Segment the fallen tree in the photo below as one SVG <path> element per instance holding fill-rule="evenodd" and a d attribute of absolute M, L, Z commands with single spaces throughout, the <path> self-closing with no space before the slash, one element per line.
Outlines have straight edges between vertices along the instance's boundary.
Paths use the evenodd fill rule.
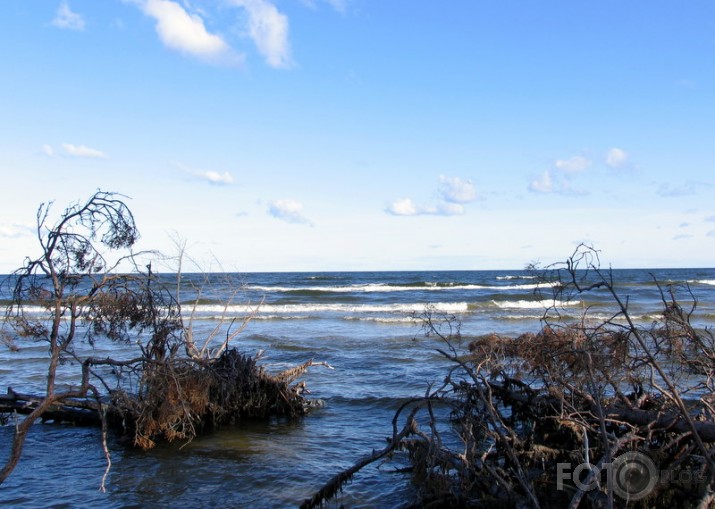
<path fill-rule="evenodd" d="M 628 300 L 619 295 L 611 272 L 600 268 L 596 250 L 581 245 L 565 263 L 535 270 L 540 280 L 539 301 L 547 290 L 555 305 L 544 314 L 542 330 L 513 338 L 489 335 L 464 342 L 457 318 L 429 312 L 423 317 L 427 334 L 439 339 L 444 346 L 438 350 L 452 365 L 441 384 L 399 408 L 393 420 L 393 434 L 386 448 L 363 458 L 326 482 L 302 507 L 318 507 L 335 496 L 359 470 L 392 454 L 408 464 L 399 472 L 409 472 L 418 493 L 414 507 L 625 507 L 715 507 L 714 485 L 715 415 L 713 384 L 715 380 L 715 338 L 710 330 L 694 327 L 690 321 L 697 304 L 687 285 L 658 286 L 663 304 L 657 322 L 638 325 L 628 310 Z M 585 312 L 580 321 L 565 321 L 558 305 L 590 292 L 605 292 L 615 305 L 611 317 L 597 321 Z M 685 293 L 687 307 L 676 297 Z"/>
<path fill-rule="evenodd" d="M 80 426 L 101 426 L 101 419 L 98 404 L 90 399 L 72 398 L 66 398 L 59 403 L 52 405 L 45 410 L 40 417 L 43 422 L 52 421 L 58 423 L 67 423 Z M 6 394 L 0 396 L 0 414 L 15 414 L 28 415 L 32 413 L 43 404 L 44 396 L 18 393 L 9 387 Z"/>
<path fill-rule="evenodd" d="M 304 415 L 311 404 L 304 396 L 305 384 L 297 381 L 311 366 L 327 364 L 309 361 L 277 374 L 268 374 L 258 362 L 260 357 L 242 354 L 229 345 L 253 317 L 227 317 L 226 311 L 201 343 L 194 332 L 192 314 L 186 321 L 182 313 L 180 269 L 174 289 L 153 271 L 151 259 L 158 257 L 158 253 L 136 253 L 131 250 L 139 236 L 134 218 L 120 195 L 98 191 L 85 202 L 69 206 L 54 224 L 50 222 L 51 204 L 41 204 L 37 214 L 37 233 L 41 251 L 37 258 L 27 258 L 24 265 L 5 280 L 11 297 L 1 329 L 2 341 L 15 350 L 24 339 L 48 344 L 47 381 L 43 395 L 21 394 L 10 388 L 0 399 L 0 414 L 26 416 L 16 423 L 10 454 L 0 473 L 0 485 L 19 462 L 27 433 L 37 420 L 103 426 L 103 446 L 109 470 L 111 463 L 106 442 L 106 431 L 113 429 L 130 444 L 147 450 L 160 441 L 191 440 L 199 433 L 225 424 L 235 424 L 244 419 L 274 416 L 297 417 Z M 75 345 L 80 339 L 90 343 L 107 340 L 136 345 L 136 355 L 128 360 L 77 355 Z M 70 360 L 82 367 L 75 380 L 58 380 L 58 366 Z"/>

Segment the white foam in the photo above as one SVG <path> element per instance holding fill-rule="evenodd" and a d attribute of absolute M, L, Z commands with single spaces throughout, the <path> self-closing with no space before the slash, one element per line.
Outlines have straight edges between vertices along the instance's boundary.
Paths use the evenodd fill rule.
<path fill-rule="evenodd" d="M 715 279 L 706 279 L 704 280 L 698 280 L 690 281 L 690 283 L 694 283 L 706 285 L 710 285 L 715 286 Z"/>
<path fill-rule="evenodd" d="M 394 323 L 407 324 L 411 324 L 420 323 L 422 319 L 418 318 L 409 316 L 398 316 L 378 317 L 370 316 L 366 317 L 352 316 L 347 316 L 343 318 L 348 321 L 359 321 L 381 323 L 387 324 Z"/>
<path fill-rule="evenodd" d="M 251 285 L 247 286 L 246 290 L 270 293 L 277 292 L 281 293 L 298 292 L 355 293 L 426 291 L 478 290 L 493 290 L 497 291 L 520 290 L 531 290 L 543 287 L 552 287 L 559 284 L 554 282 L 510 285 L 494 285 L 460 284 L 425 282 L 425 286 L 403 285 L 373 284 L 361 284 L 342 286 L 301 286 L 295 287 Z"/>
<path fill-rule="evenodd" d="M 347 313 L 403 313 L 424 312 L 427 308 L 440 312 L 467 312 L 469 303 L 463 302 L 441 302 L 439 303 L 369 304 L 357 304 L 339 303 L 319 304 L 315 303 L 309 304 L 264 304 L 258 307 L 245 305 L 232 305 L 227 307 L 220 305 L 198 305 L 195 312 L 202 315 L 219 316 L 223 315 L 232 316 L 243 316 L 252 314 L 257 310 L 258 314 L 276 315 L 332 312 Z"/>
<path fill-rule="evenodd" d="M 555 306 L 560 307 L 572 307 L 581 305 L 581 301 L 575 301 L 556 303 L 550 299 L 543 299 L 545 300 L 531 301 L 526 300 L 510 301 L 500 301 L 492 300 L 491 302 L 498 307 L 502 309 L 547 309 Z"/>

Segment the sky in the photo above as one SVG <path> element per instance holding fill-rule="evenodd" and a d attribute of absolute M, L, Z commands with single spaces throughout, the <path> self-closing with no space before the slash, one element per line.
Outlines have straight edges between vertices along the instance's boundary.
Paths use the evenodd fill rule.
<path fill-rule="evenodd" d="M 600 249 L 602 262 L 615 268 L 714 267 L 715 257 L 715 0 L 442 0 L 2 0 L 0 32 L 0 274 L 19 268 L 25 256 L 39 256 L 35 225 L 38 205 L 52 201 L 54 214 L 100 190 L 125 194 L 142 236 L 137 248 L 175 252 L 178 238 L 205 270 L 270 271 L 521 269 L 531 262 L 550 263 L 566 259 L 581 242 Z"/>

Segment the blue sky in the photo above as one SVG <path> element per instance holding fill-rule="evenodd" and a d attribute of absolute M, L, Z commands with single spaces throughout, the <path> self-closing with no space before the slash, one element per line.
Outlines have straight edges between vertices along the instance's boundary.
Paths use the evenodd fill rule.
<path fill-rule="evenodd" d="M 580 241 L 593 244 L 614 267 L 713 267 L 715 233 L 715 1 L 559 1 L 250 0 L 4 0 L 0 20 L 0 170 L 3 184 L 0 205 L 0 273 L 17 268 L 25 255 L 37 253 L 33 229 L 37 205 L 54 199 L 56 212 L 99 189 L 126 194 L 143 236 L 139 248 L 172 251 L 172 236 L 186 239 L 191 254 L 212 270 L 248 271 L 325 270 L 518 269 L 533 261 L 550 262 L 566 258 Z"/>

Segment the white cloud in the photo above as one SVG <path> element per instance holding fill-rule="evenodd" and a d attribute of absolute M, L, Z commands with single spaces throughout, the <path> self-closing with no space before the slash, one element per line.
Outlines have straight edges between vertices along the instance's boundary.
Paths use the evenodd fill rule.
<path fill-rule="evenodd" d="M 441 184 L 439 192 L 443 199 L 447 202 L 455 204 L 472 202 L 477 198 L 476 191 L 472 182 L 468 180 L 463 180 L 457 177 L 447 177 L 441 174 L 440 179 Z"/>
<path fill-rule="evenodd" d="M 550 193 L 573 196 L 576 195 L 580 196 L 588 194 L 587 192 L 574 186 L 572 182 L 574 174 L 584 171 L 591 165 L 591 161 L 584 157 L 580 156 L 576 156 L 569 159 L 555 161 L 554 166 L 558 171 L 548 170 L 544 171 L 541 175 L 530 182 L 528 188 L 531 192 L 546 194 Z"/>
<path fill-rule="evenodd" d="M 529 186 L 529 190 L 540 193 L 550 193 L 554 191 L 554 187 L 552 178 L 549 171 L 545 171 L 540 177 L 532 181 Z"/>
<path fill-rule="evenodd" d="M 58 28 L 81 31 L 85 29 L 85 22 L 82 16 L 72 11 L 66 1 L 63 1 L 59 6 L 55 17 L 51 22 L 52 25 Z"/>
<path fill-rule="evenodd" d="M 0 238 L 17 239 L 17 238 L 33 236 L 35 231 L 30 227 L 22 225 L 14 224 L 11 225 L 7 224 L 0 224 Z"/>
<path fill-rule="evenodd" d="M 248 14 L 248 28 L 250 37 L 254 42 L 259 52 L 270 66 L 276 68 L 286 68 L 291 67 L 292 63 L 290 45 L 288 39 L 289 26 L 288 19 L 284 14 L 280 13 L 276 7 L 267 0 L 231 0 L 233 4 L 244 8 Z"/>
<path fill-rule="evenodd" d="M 268 211 L 270 215 L 276 218 L 290 223 L 299 224 L 305 224 L 312 225 L 311 221 L 306 218 L 303 214 L 303 206 L 301 203 L 291 199 L 282 199 L 270 202 Z"/>
<path fill-rule="evenodd" d="M 391 215 L 398 216 L 411 216 L 426 215 L 449 216 L 464 214 L 465 210 L 463 206 L 457 203 L 441 202 L 435 205 L 425 206 L 417 206 L 410 198 L 403 198 L 395 201 L 386 208 L 385 212 Z"/>
<path fill-rule="evenodd" d="M 184 172 L 194 177 L 216 185 L 229 185 L 234 183 L 234 177 L 227 171 L 221 173 L 211 170 L 195 170 L 179 163 L 174 163 L 175 166 Z"/>
<path fill-rule="evenodd" d="M 180 4 L 170 0 L 139 0 L 139 6 L 144 13 L 156 20 L 156 31 L 163 44 L 169 48 L 210 62 L 234 64 L 240 62 L 241 58 L 234 54 L 232 50 L 222 37 L 208 32 L 201 17 L 197 14 L 188 13 Z"/>
<path fill-rule="evenodd" d="M 441 174 L 439 178 L 440 184 L 438 191 L 440 200 L 437 204 L 423 205 L 417 205 L 409 198 L 403 198 L 396 200 L 385 209 L 386 213 L 397 216 L 408 216 L 427 215 L 450 216 L 465 214 L 465 209 L 462 204 L 473 202 L 477 199 L 476 191 L 472 182 L 468 180 L 464 180 L 458 177 L 448 177 Z"/>
<path fill-rule="evenodd" d="M 418 210 L 416 206 L 411 199 L 407 198 L 403 198 L 395 201 L 386 209 L 386 212 L 392 215 L 401 216 L 409 216 L 418 215 Z"/>
<path fill-rule="evenodd" d="M 705 221 L 708 222 L 715 222 L 715 215 L 713 215 L 705 218 Z"/>
<path fill-rule="evenodd" d="M 582 156 L 575 156 L 568 159 L 555 161 L 555 168 L 569 174 L 581 172 L 587 169 L 591 165 L 591 161 L 586 158 Z"/>
<path fill-rule="evenodd" d="M 44 144 L 42 147 L 42 152 L 49 157 L 53 157 L 55 156 L 55 152 L 52 146 L 48 145 L 49 144 Z"/>
<path fill-rule="evenodd" d="M 628 163 L 628 154 L 620 148 L 613 148 L 609 149 L 606 155 L 606 165 L 613 169 L 621 168 Z"/>
<path fill-rule="evenodd" d="M 194 173 L 194 175 L 209 182 L 213 184 L 220 185 L 228 185 L 233 183 L 234 179 L 232 175 L 226 170 L 223 174 L 213 171 L 210 170 L 206 171 L 202 171 Z"/>
<path fill-rule="evenodd" d="M 75 157 L 88 158 L 95 158 L 106 159 L 107 155 L 102 152 L 102 151 L 95 149 L 82 145 L 75 145 L 67 143 L 63 143 L 62 146 L 66 153 L 71 156 Z"/>

